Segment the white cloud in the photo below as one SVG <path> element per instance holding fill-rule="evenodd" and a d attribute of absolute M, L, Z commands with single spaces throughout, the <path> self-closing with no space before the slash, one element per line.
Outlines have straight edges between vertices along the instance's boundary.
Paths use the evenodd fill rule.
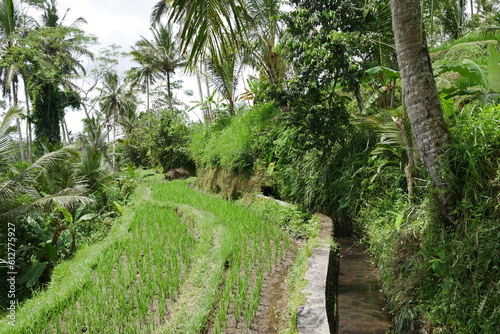
<path fill-rule="evenodd" d="M 139 40 L 141 35 L 149 36 L 150 16 L 153 7 L 159 0 L 144 0 L 140 1 L 134 0 L 58 0 L 58 8 L 61 14 L 68 8 L 70 9 L 65 22 L 68 25 L 79 17 L 83 17 L 88 23 L 80 27 L 85 31 L 98 37 L 101 45 L 106 46 L 113 44 L 120 45 L 126 51 Z"/>

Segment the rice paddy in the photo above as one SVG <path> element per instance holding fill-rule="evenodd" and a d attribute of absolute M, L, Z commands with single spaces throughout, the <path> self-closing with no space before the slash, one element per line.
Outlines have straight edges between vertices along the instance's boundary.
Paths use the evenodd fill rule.
<path fill-rule="evenodd" d="M 12 333 L 224 333 L 229 323 L 243 332 L 250 327 L 259 304 L 262 281 L 265 275 L 292 245 L 289 235 L 276 223 L 269 221 L 264 214 L 241 204 L 198 192 L 190 187 L 188 181 L 160 182 L 156 175 L 145 180 L 135 193 L 134 198 L 117 225 L 121 232 L 111 233 L 96 252 L 90 252 L 94 257 L 86 262 L 76 259 L 65 264 L 66 269 L 55 278 L 49 288 L 19 309 L 19 325 L 6 330 Z M 63 293 L 63 287 L 72 287 Z M 35 310 L 34 305 L 44 305 Z"/>

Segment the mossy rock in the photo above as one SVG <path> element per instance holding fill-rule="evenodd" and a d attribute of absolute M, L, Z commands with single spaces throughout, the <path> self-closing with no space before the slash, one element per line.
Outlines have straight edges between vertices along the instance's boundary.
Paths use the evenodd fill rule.
<path fill-rule="evenodd" d="M 244 194 L 260 192 L 265 181 L 268 176 L 264 173 L 258 172 L 241 172 L 227 171 L 220 167 L 207 167 L 203 168 L 199 168 L 197 172 L 197 179 L 196 183 L 198 187 L 221 195 L 225 198 L 232 199 L 240 199 Z"/>

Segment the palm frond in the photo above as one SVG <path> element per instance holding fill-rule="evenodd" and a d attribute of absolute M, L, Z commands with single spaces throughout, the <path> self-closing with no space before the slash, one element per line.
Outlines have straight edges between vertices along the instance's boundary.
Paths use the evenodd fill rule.
<path fill-rule="evenodd" d="M 54 205 L 69 208 L 79 203 L 84 204 L 95 204 L 95 200 L 81 194 L 85 192 L 85 188 L 76 188 L 66 189 L 56 194 L 42 197 L 32 202 L 19 206 L 0 215 L 0 221 L 4 221 L 18 217 L 31 211 L 37 209 L 39 210 L 50 211 Z"/>
<path fill-rule="evenodd" d="M 36 191 L 30 186 L 35 183 L 36 179 L 44 168 L 48 165 L 57 162 L 59 162 L 70 154 L 77 154 L 78 152 L 74 146 L 68 146 L 59 150 L 52 152 L 46 154 L 33 163 L 33 164 L 16 175 L 11 179 L 0 184 L 0 201 L 10 201 L 24 194 L 28 194 L 33 199 L 39 197 Z"/>
<path fill-rule="evenodd" d="M 500 26 L 489 26 L 491 27 L 487 27 L 483 32 L 483 36 L 485 36 L 485 38 L 490 38 L 492 39 L 497 38 L 500 34 Z"/>
<path fill-rule="evenodd" d="M 8 109 L 7 112 L 0 123 L 0 137 L 8 132 L 11 123 L 17 118 L 21 116 L 22 116 L 22 111 L 23 111 L 22 107 L 18 106 L 15 106 Z"/>

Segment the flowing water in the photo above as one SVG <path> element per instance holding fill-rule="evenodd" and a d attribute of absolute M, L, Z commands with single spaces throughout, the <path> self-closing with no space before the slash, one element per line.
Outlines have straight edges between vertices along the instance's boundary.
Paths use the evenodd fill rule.
<path fill-rule="evenodd" d="M 337 325 L 339 334 L 384 334 L 391 326 L 389 315 L 383 310 L 384 304 L 384 299 L 383 295 L 380 291 L 380 281 L 377 270 L 371 261 L 370 255 L 366 252 L 366 248 L 358 242 L 355 238 L 343 236 L 339 236 L 337 240 L 340 246 L 340 250 L 338 286 L 338 321 Z"/>

